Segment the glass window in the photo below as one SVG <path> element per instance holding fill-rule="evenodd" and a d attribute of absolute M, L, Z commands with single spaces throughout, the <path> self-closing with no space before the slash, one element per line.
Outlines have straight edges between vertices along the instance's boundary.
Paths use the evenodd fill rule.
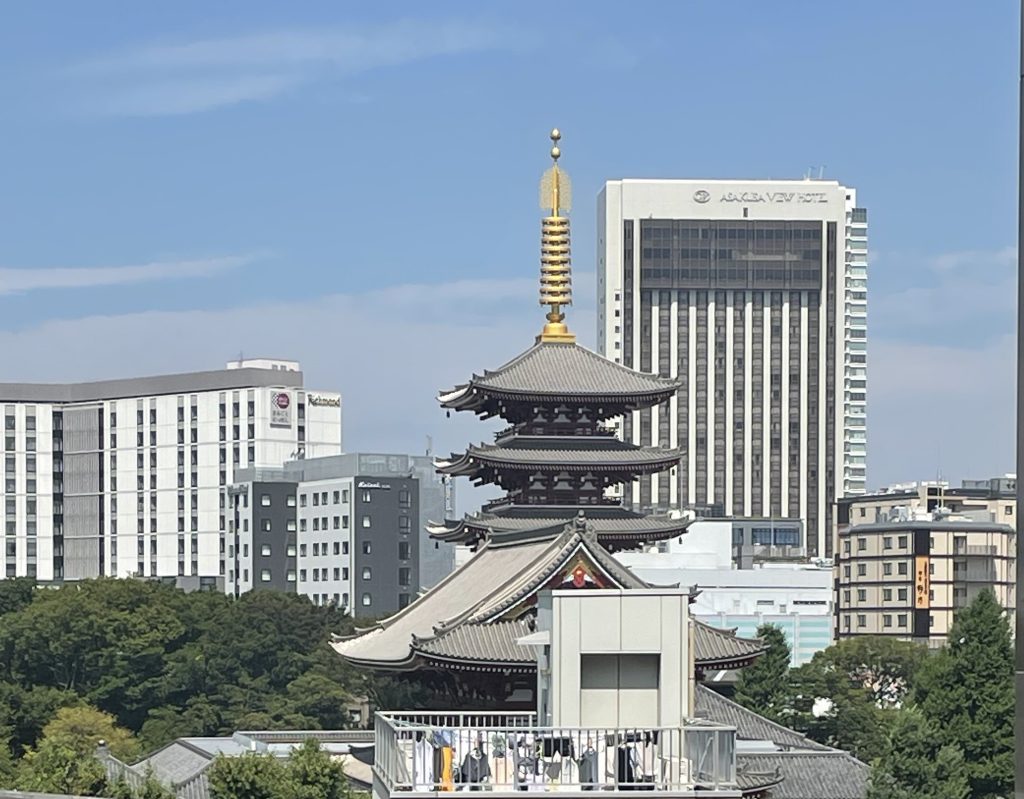
<path fill-rule="evenodd" d="M 364 607 L 372 605 L 372 598 L 370 593 L 366 592 L 362 594 L 361 602 Z"/>
<path fill-rule="evenodd" d="M 906 561 L 898 562 L 898 575 L 906 575 L 908 572 L 908 567 Z"/>
<path fill-rule="evenodd" d="M 857 596 L 858 602 L 866 602 L 866 589 L 858 589 Z"/>
<path fill-rule="evenodd" d="M 362 515 L 362 528 L 369 528 L 371 525 L 371 517 L 368 515 Z"/>
<path fill-rule="evenodd" d="M 269 494 L 261 494 L 261 506 L 265 507 L 269 507 L 271 504 L 271 498 Z"/>
<path fill-rule="evenodd" d="M 263 569 L 261 572 L 261 582 L 271 582 L 271 571 L 268 569 Z"/>
<path fill-rule="evenodd" d="M 363 580 L 372 580 L 372 570 L 370 566 L 366 566 L 362 568 L 361 576 Z"/>
<path fill-rule="evenodd" d="M 857 614 L 857 624 L 858 628 L 862 628 L 867 626 L 867 620 L 865 614 Z"/>
<path fill-rule="evenodd" d="M 883 601 L 891 601 L 892 597 L 892 589 L 886 587 L 883 591 Z"/>
<path fill-rule="evenodd" d="M 286 503 L 287 507 L 296 507 L 296 499 L 295 495 L 288 495 L 286 499 Z"/>
<path fill-rule="evenodd" d="M 899 601 L 907 601 L 908 595 L 908 589 L 904 588 L 898 589 L 897 597 Z"/>
<path fill-rule="evenodd" d="M 892 626 L 892 614 L 883 614 L 883 627 L 887 628 Z"/>
<path fill-rule="evenodd" d="M 307 505 L 307 495 L 304 493 L 300 495 L 300 507 L 306 507 Z"/>
<path fill-rule="evenodd" d="M 889 536 L 883 537 L 883 549 L 887 550 L 892 548 L 892 543 L 893 539 Z"/>
<path fill-rule="evenodd" d="M 261 544 L 261 555 L 266 557 L 271 555 L 271 546 L 268 544 Z"/>
<path fill-rule="evenodd" d="M 907 614 L 898 614 L 897 619 L 897 626 L 903 628 L 907 627 Z"/>
<path fill-rule="evenodd" d="M 857 567 L 858 576 L 866 576 L 866 564 L 860 563 Z"/>
<path fill-rule="evenodd" d="M 364 555 L 368 555 L 372 553 L 372 545 L 370 541 L 365 541 L 362 545 L 362 551 Z"/>

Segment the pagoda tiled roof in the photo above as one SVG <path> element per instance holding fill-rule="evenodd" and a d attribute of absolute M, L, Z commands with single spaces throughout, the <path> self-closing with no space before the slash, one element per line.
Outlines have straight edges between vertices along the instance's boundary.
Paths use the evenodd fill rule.
<path fill-rule="evenodd" d="M 522 620 L 489 623 L 465 623 L 438 635 L 414 641 L 413 648 L 430 660 L 442 661 L 449 664 L 512 666 L 528 666 L 532 669 L 537 658 L 533 646 L 519 644 L 518 641 L 531 633 L 529 626 Z M 715 628 L 693 619 L 695 627 L 695 661 L 697 668 L 711 668 L 725 659 L 734 662 L 748 663 L 764 651 L 764 646 L 759 639 L 746 639 L 737 637 L 730 631 Z M 802 738 L 796 733 L 791 733 L 795 738 Z"/>
<path fill-rule="evenodd" d="M 528 653 L 510 649 L 520 629 L 508 624 L 531 612 L 530 598 L 576 562 L 584 559 L 604 585 L 627 589 L 640 589 L 652 587 L 619 563 L 598 542 L 585 518 L 564 526 L 564 531 L 555 538 L 510 542 L 486 541 L 469 561 L 400 612 L 356 636 L 332 644 L 341 655 L 354 664 L 383 669 L 410 670 L 423 663 L 424 658 L 490 662 L 493 656 L 509 657 L 512 652 L 525 659 Z M 759 640 L 738 638 L 729 631 L 720 631 L 696 620 L 696 653 L 702 653 L 697 667 L 722 668 L 749 662 L 761 653 L 764 647 Z M 472 628 L 489 627 L 485 632 Z"/>
<path fill-rule="evenodd" d="M 829 747 L 812 740 L 800 733 L 769 720 L 731 700 L 704 684 L 697 684 L 695 694 L 696 716 L 737 729 L 737 736 L 740 740 L 771 741 L 778 749 L 789 750 L 834 751 Z"/>
<path fill-rule="evenodd" d="M 530 469 L 538 467 L 549 467 L 570 470 L 610 471 L 644 473 L 670 468 L 678 463 L 680 456 L 679 450 L 654 447 L 638 447 L 611 440 L 596 441 L 580 438 L 574 442 L 570 439 L 557 439 L 563 446 L 552 447 L 534 446 L 511 446 L 496 444 L 482 444 L 471 446 L 465 453 L 452 455 L 449 459 L 437 459 L 434 464 L 438 471 L 455 476 L 472 476 L 483 466 L 493 466 L 511 469 Z"/>
<path fill-rule="evenodd" d="M 431 535 L 438 540 L 453 542 L 470 542 L 488 536 L 496 540 L 519 538 L 553 537 L 559 534 L 578 512 L 576 507 L 559 508 L 551 506 L 537 507 L 511 505 L 503 509 L 501 513 L 481 513 L 439 523 L 428 523 L 427 528 Z M 596 507 L 586 510 L 588 522 L 599 541 L 635 542 L 639 543 L 660 541 L 682 535 L 693 521 L 688 518 L 674 518 L 667 516 L 641 515 L 616 506 L 606 508 Z"/>
<path fill-rule="evenodd" d="M 553 398 L 560 397 L 604 401 L 632 408 L 648 407 L 671 397 L 681 385 L 681 381 L 637 371 L 611 361 L 598 354 L 575 343 L 540 342 L 498 369 L 473 376 L 470 381 L 440 394 L 439 401 L 443 407 L 455 410 L 478 410 L 484 396 L 527 399 L 540 397 Z"/>

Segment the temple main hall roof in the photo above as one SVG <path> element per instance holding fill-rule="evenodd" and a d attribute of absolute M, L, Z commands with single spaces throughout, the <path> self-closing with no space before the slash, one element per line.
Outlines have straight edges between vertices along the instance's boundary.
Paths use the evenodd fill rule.
<path fill-rule="evenodd" d="M 607 403 L 632 408 L 643 408 L 668 399 L 680 388 L 681 381 L 632 370 L 574 343 L 546 342 L 542 341 L 496 370 L 473 376 L 469 381 L 439 395 L 441 406 L 454 410 L 482 410 L 486 396 L 514 400 L 549 399 L 561 397 Z"/>
<path fill-rule="evenodd" d="M 539 591 L 565 579 L 568 573 L 582 568 L 592 586 L 639 589 L 651 587 L 610 556 L 583 519 L 565 526 L 560 536 L 509 542 L 486 540 L 477 553 L 465 564 L 402 611 L 354 637 L 333 642 L 332 647 L 353 664 L 389 670 L 411 670 L 420 666 L 435 665 L 487 668 L 501 664 L 528 670 L 535 668 L 533 651 L 516 642 L 530 631 L 523 618 L 533 613 L 532 597 Z M 761 640 L 737 638 L 731 631 L 718 630 L 696 621 L 695 653 L 698 668 L 734 668 L 748 663 L 765 651 Z"/>

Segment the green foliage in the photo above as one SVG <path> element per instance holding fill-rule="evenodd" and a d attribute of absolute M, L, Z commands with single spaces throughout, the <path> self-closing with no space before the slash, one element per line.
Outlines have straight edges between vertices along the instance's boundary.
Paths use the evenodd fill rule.
<path fill-rule="evenodd" d="M 127 762 L 134 760 L 138 755 L 138 743 L 134 735 L 129 731 L 116 725 L 113 716 L 88 706 L 62 707 L 43 729 L 43 742 L 57 740 L 61 740 L 83 755 L 92 756 L 100 742 L 104 742 L 111 753 L 120 760 Z"/>
<path fill-rule="evenodd" d="M 861 683 L 870 691 L 873 699 L 880 707 L 897 707 L 903 700 L 919 669 L 927 657 L 927 648 L 921 644 L 899 640 L 891 636 L 856 636 L 841 641 L 820 653 L 817 668 L 821 670 L 835 670 L 847 675 L 853 681 Z"/>
<path fill-rule="evenodd" d="M 916 708 L 910 708 L 898 714 L 882 753 L 873 765 L 869 786 L 868 799 L 965 799 L 970 793 L 963 754 L 956 746 L 940 744 L 940 735 L 934 725 Z"/>
<path fill-rule="evenodd" d="M 307 739 L 302 746 L 293 751 L 288 763 L 288 779 L 291 799 L 346 799 L 349 795 L 348 782 L 341 763 L 333 760 L 320 747 L 315 739 Z"/>
<path fill-rule="evenodd" d="M 260 754 L 247 754 L 236 757 L 218 757 L 208 771 L 209 786 L 211 799 L 283 799 L 286 794 L 287 773 L 285 765 L 272 756 Z"/>
<path fill-rule="evenodd" d="M 281 761 L 269 755 L 249 754 L 239 757 L 219 757 L 208 771 L 211 799 L 261 799 L 266 796 L 281 799 L 348 799 L 350 792 L 341 764 L 332 760 L 314 739 L 307 739 L 302 746 L 296 749 L 287 761 Z"/>
<path fill-rule="evenodd" d="M 150 775 L 145 780 L 141 785 L 134 788 L 124 781 L 118 781 L 108 785 L 105 790 L 105 795 L 111 799 L 175 799 L 175 794 Z"/>
<path fill-rule="evenodd" d="M 1014 714 L 1013 653 L 1009 623 L 991 591 L 980 592 L 970 605 L 957 613 L 945 648 L 927 661 L 918 674 L 912 695 L 914 701 L 934 728 L 941 743 L 959 749 L 963 754 L 972 799 L 984 799 L 1011 795 L 1013 791 Z"/>
<path fill-rule="evenodd" d="M 758 628 L 757 635 L 767 645 L 767 649 L 752 665 L 741 671 L 735 690 L 735 698 L 738 703 L 770 719 L 779 720 L 785 716 L 788 694 L 791 651 L 781 627 L 771 624 L 764 624 Z"/>
<path fill-rule="evenodd" d="M 36 585 L 34 578 L 21 577 L 19 578 L 8 578 L 0 581 L 0 616 L 18 611 L 28 606 L 32 601 Z"/>
<path fill-rule="evenodd" d="M 106 785 L 104 766 L 90 753 L 85 753 L 75 746 L 74 742 L 66 738 L 48 738 L 44 737 L 37 748 L 27 751 L 19 765 L 16 783 L 20 790 L 88 796 L 100 794 Z"/>
<path fill-rule="evenodd" d="M 851 752 L 862 761 L 869 762 L 881 753 L 887 734 L 891 713 L 878 706 L 871 691 L 862 680 L 836 668 L 831 664 L 827 650 L 816 654 L 812 661 L 793 671 L 792 682 L 793 699 L 790 724 L 815 741 Z"/>
<path fill-rule="evenodd" d="M 43 727 L 60 707 L 86 703 L 113 715 L 118 725 L 139 734 L 145 749 L 153 749 L 183 735 L 222 735 L 242 728 L 343 727 L 349 722 L 344 708 L 355 695 L 365 695 L 367 677 L 350 668 L 327 646 L 330 632 L 349 633 L 352 623 L 335 608 L 315 606 L 303 597 L 259 590 L 235 599 L 210 592 L 185 593 L 157 582 L 101 579 L 66 585 L 56 590 L 34 590 L 30 581 L 0 581 L 0 728 L 10 731 L 8 748 L 15 757 L 38 742 Z"/>

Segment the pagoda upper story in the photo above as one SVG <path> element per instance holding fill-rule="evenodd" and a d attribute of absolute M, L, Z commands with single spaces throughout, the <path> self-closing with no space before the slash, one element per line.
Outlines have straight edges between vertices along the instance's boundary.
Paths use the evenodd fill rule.
<path fill-rule="evenodd" d="M 611 549 L 623 549 L 680 534 L 686 528 L 686 520 L 644 516 L 627 510 L 607 490 L 641 476 L 674 468 L 681 457 L 678 450 L 634 445 L 620 441 L 608 425 L 609 420 L 668 401 L 680 388 L 680 381 L 639 372 L 613 362 L 577 344 L 565 321 L 564 308 L 572 302 L 569 236 L 570 183 L 559 165 L 558 131 L 553 131 L 552 165 L 541 182 L 541 205 L 551 212 L 542 219 L 542 239 L 540 303 L 548 307 L 545 324 L 533 347 L 494 371 L 487 371 L 439 395 L 439 404 L 450 411 L 470 411 L 485 419 L 498 416 L 511 425 L 496 435 L 494 443 L 477 445 L 435 463 L 441 473 L 499 486 L 506 495 L 484 507 L 482 513 L 431 527 L 432 534 L 444 540 L 476 544 L 490 532 L 554 531 L 583 511 L 594 523 L 600 541 Z"/>

